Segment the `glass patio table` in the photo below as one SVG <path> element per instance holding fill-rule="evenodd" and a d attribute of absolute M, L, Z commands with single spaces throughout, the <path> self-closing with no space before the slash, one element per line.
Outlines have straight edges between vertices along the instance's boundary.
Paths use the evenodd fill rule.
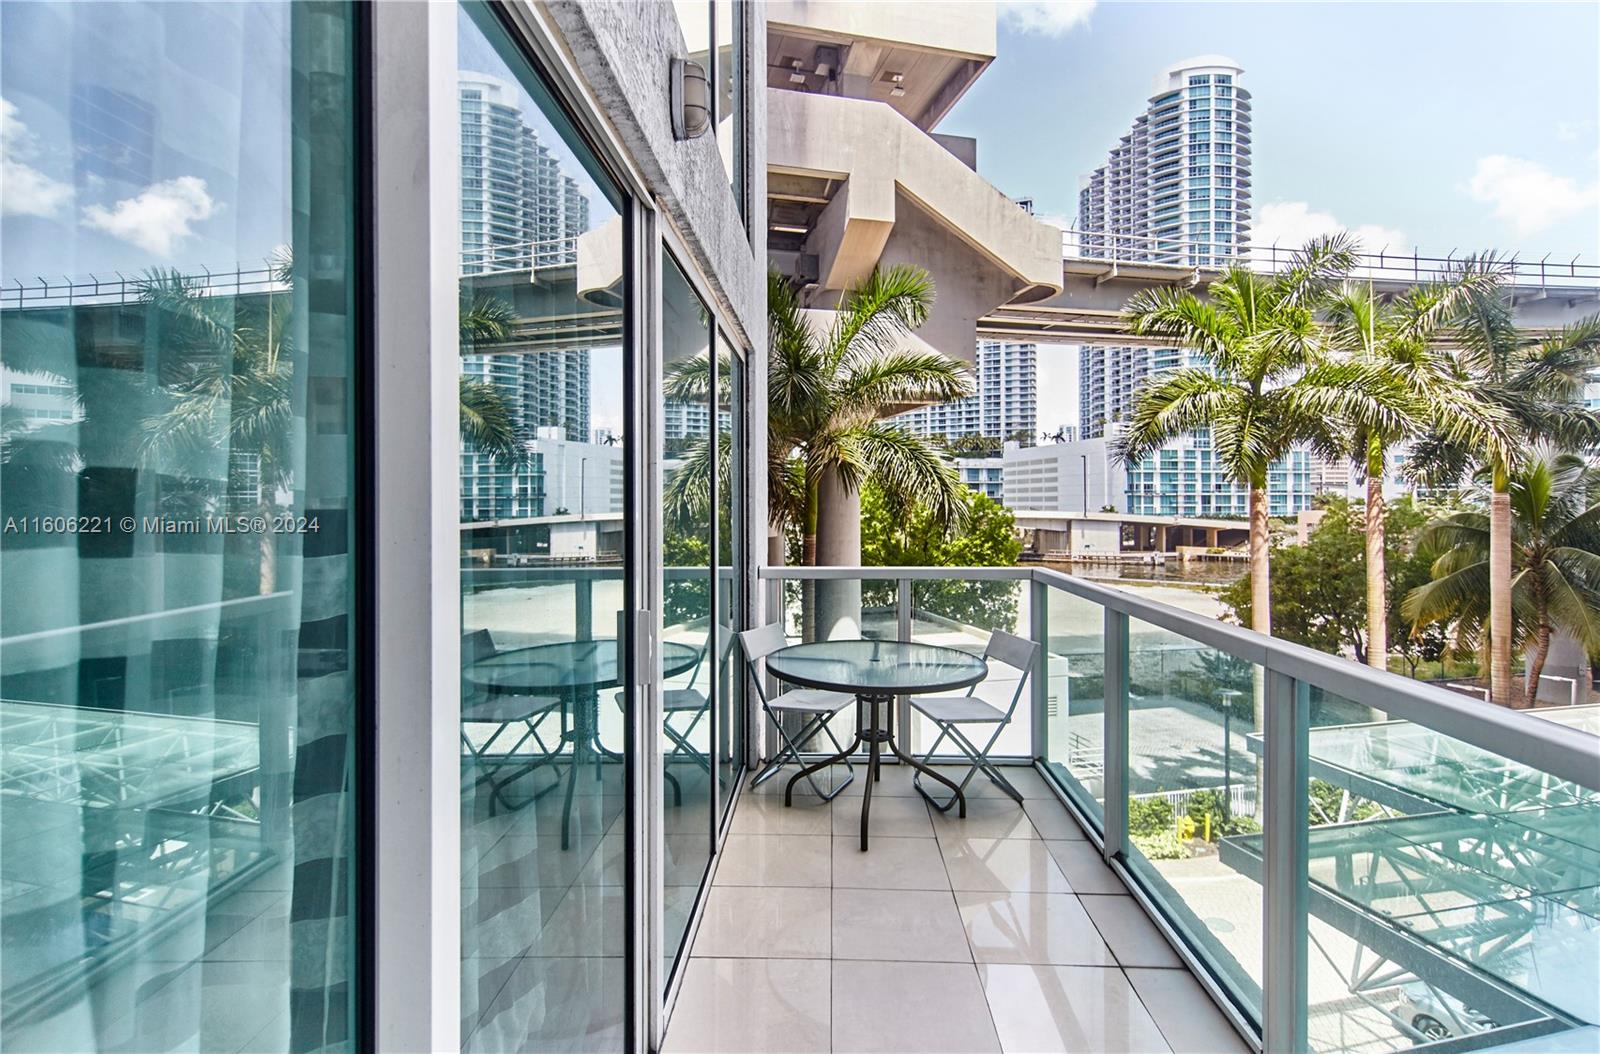
<path fill-rule="evenodd" d="M 623 675 L 615 637 L 547 643 L 508 650 L 470 664 L 464 670 L 465 678 L 495 698 L 511 700 L 557 694 L 571 723 L 563 721 L 561 741 L 572 745 L 562 813 L 561 848 L 568 849 L 570 818 L 577 776 L 585 761 L 592 758 L 597 766 L 604 756 L 618 761 L 623 756 L 600 743 L 598 723 L 598 698 L 600 690 L 619 686 Z M 679 641 L 661 642 L 662 678 L 667 678 L 689 671 L 701 660 L 701 650 Z M 463 718 L 470 721 L 523 720 L 530 704 L 511 702 L 510 708 L 499 714 L 481 707 Z M 514 780 L 556 760 L 555 754 L 532 760 L 510 778 L 492 785 L 496 795 Z M 512 754 L 527 740 L 526 734 L 512 749 Z"/>
<path fill-rule="evenodd" d="M 895 738 L 893 701 L 898 695 L 928 694 L 968 687 L 986 678 L 988 665 L 980 658 L 951 647 L 892 640 L 863 639 L 802 643 L 775 651 L 766 658 L 768 672 L 779 679 L 797 686 L 855 694 L 859 702 L 855 736 L 839 753 L 804 768 L 790 778 L 785 791 L 785 804 L 791 805 L 794 785 L 801 779 L 829 765 L 843 761 L 860 746 L 867 745 L 869 753 L 860 824 L 860 849 L 867 850 L 872 786 L 880 778 L 880 756 L 885 747 L 901 761 L 952 789 L 962 817 L 966 815 L 965 798 L 959 786 L 902 750 Z"/>

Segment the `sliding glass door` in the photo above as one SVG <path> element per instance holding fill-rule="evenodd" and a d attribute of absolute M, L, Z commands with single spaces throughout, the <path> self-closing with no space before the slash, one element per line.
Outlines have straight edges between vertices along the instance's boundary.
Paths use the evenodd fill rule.
<path fill-rule="evenodd" d="M 361 42 L 345 3 L 7 4 L 0 8 L 0 106 L 6 155 L 0 240 L 0 810 L 0 1050 L 344 1050 L 357 1044 L 357 789 L 367 777 L 358 760 L 359 606 L 358 438 L 369 425 L 357 413 L 359 171 L 356 94 Z"/>
<path fill-rule="evenodd" d="M 462 1043 L 477 1051 L 621 1049 L 625 1022 L 627 837 L 628 591 L 625 461 L 634 438 L 625 403 L 623 199 L 489 5 L 468 3 L 458 19 L 461 184 L 460 392 Z"/>

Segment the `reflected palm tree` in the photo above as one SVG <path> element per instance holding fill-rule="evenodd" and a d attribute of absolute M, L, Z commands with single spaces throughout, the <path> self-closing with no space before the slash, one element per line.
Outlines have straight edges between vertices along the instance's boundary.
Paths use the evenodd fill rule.
<path fill-rule="evenodd" d="M 246 457 L 256 473 L 257 513 L 269 516 L 280 511 L 293 487 L 297 424 L 293 400 L 296 362 L 292 297 L 278 290 L 255 296 L 214 296 L 201 281 L 172 270 L 152 269 L 140 282 L 139 301 L 151 309 L 150 324 L 156 327 L 155 344 L 165 350 L 159 376 L 171 405 L 143 421 L 139 443 L 139 462 L 203 479 L 215 474 L 201 467 L 219 455 Z M 525 453 L 507 393 L 495 384 L 462 376 L 459 387 L 461 439 L 499 460 L 518 461 Z M 515 318 L 513 307 L 498 298 L 482 294 L 463 305 L 460 315 L 461 348 L 468 353 L 480 342 L 493 343 L 509 339 Z M 276 545 L 268 532 L 261 539 L 260 590 L 271 593 L 276 583 Z M 284 249 L 270 263 L 279 284 L 293 280 L 293 260 Z"/>

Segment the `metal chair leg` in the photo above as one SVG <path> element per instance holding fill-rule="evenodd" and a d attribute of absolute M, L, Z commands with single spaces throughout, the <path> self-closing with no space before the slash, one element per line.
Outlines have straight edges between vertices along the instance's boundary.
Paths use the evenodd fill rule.
<path fill-rule="evenodd" d="M 777 774 L 784 765 L 792 761 L 803 766 L 800 749 L 819 732 L 823 733 L 834 747 L 836 755 L 844 750 L 828 724 L 828 720 L 833 714 L 822 715 L 808 720 L 792 739 L 769 710 L 768 716 L 773 717 L 775 726 L 784 745 L 777 755 L 753 777 L 750 786 L 754 788 Z M 854 770 L 847 757 L 844 762 L 847 770 L 847 778 L 825 793 L 812 775 L 807 775 L 806 779 L 819 799 L 825 802 L 833 800 L 854 780 Z"/>

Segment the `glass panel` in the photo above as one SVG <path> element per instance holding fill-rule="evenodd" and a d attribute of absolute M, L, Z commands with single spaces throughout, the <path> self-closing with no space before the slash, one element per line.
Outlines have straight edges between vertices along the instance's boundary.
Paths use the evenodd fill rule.
<path fill-rule="evenodd" d="M 5 210 L 0 226 L 0 521 L 0 1050 L 339 1050 L 355 1048 L 356 960 L 350 911 L 356 901 L 356 701 L 353 485 L 356 435 L 371 426 L 354 418 L 356 159 L 353 102 L 355 39 L 345 4 L 0 5 Z"/>
<path fill-rule="evenodd" d="M 1600 791 L 1577 786 L 1413 723 L 1399 720 L 1313 689 L 1310 738 L 1308 1037 L 1313 1050 L 1397 1050 L 1444 1039 L 1481 1046 L 1497 1028 L 1503 1042 L 1600 1021 L 1600 850 L 1595 844 Z M 1249 835 L 1223 847 L 1222 861 L 1259 881 L 1260 838 Z M 1536 714 L 1589 731 L 1600 731 L 1596 709 L 1582 706 Z"/>
<path fill-rule="evenodd" d="M 740 676 L 742 661 L 736 649 L 731 646 L 731 635 L 744 627 L 744 475 L 745 471 L 743 421 L 744 364 L 724 335 L 718 331 L 718 439 L 718 577 L 717 618 L 725 634 L 716 643 L 722 658 L 718 665 L 718 787 L 724 811 L 731 802 L 743 764 L 745 738 L 744 677 Z"/>
<path fill-rule="evenodd" d="M 743 68 L 744 58 L 742 37 L 744 13 L 743 6 L 733 0 L 717 0 L 714 7 L 717 54 L 715 113 L 717 141 L 741 216 L 746 214 L 744 181 L 745 177 L 744 120 L 745 106 Z"/>
<path fill-rule="evenodd" d="M 1047 587 L 1048 694 L 1045 753 L 1051 773 L 1059 777 L 1070 795 L 1096 822 L 1102 818 L 1104 791 L 1104 607 L 1054 587 Z"/>
<path fill-rule="evenodd" d="M 462 1038 L 467 1050 L 618 1048 L 622 1042 L 625 1007 L 625 663 L 624 454 L 628 441 L 620 344 L 625 286 L 620 198 L 488 7 L 469 3 L 459 16 L 462 216 L 461 340 L 462 810 Z"/>
<path fill-rule="evenodd" d="M 664 386 L 662 401 L 666 456 L 663 465 L 664 596 L 661 651 L 664 710 L 662 727 L 664 827 L 666 835 L 663 951 L 669 966 L 680 948 L 696 892 L 704 876 L 711 849 L 711 697 L 718 664 L 707 655 L 711 646 L 712 520 L 716 488 L 716 449 L 711 394 L 716 384 L 710 352 L 710 314 L 674 259 L 662 252 L 662 351 Z"/>
<path fill-rule="evenodd" d="M 1129 619 L 1128 817 L 1130 841 L 1129 866 L 1177 929 L 1212 963 L 1224 982 L 1258 1019 L 1260 1011 L 1263 899 L 1260 885 L 1231 867 L 1219 856 L 1218 841 L 1229 835 L 1259 832 L 1263 817 L 1258 807 L 1260 778 L 1258 722 L 1254 719 L 1259 667 L 1136 619 Z"/>
<path fill-rule="evenodd" d="M 966 581 L 950 579 L 912 581 L 912 640 L 950 646 L 982 656 L 992 630 L 1001 630 L 1028 639 L 1031 634 L 1031 587 L 1028 581 Z M 989 677 L 969 691 L 1003 711 L 1010 709 L 1020 686 L 1023 695 L 990 752 L 990 758 L 1032 758 L 1032 709 L 1028 685 L 1022 683 L 1022 672 L 997 660 L 991 660 Z M 912 745 L 919 753 L 932 745 L 938 729 L 915 710 L 912 714 Z M 992 729 L 969 726 L 967 732 L 982 732 L 975 745 L 982 746 L 993 733 Z M 940 756 L 958 757 L 945 743 Z M 969 694 L 966 689 L 951 695 Z"/>

